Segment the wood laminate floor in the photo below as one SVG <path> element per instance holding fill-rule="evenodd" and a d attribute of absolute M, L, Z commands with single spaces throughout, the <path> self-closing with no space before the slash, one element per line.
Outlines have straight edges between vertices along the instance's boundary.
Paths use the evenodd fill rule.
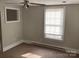
<path fill-rule="evenodd" d="M 22 44 L 19 45 L 9 50 L 4 53 L 3 52 L 3 56 L 0 56 L 0 57 L 5 58 L 70 58 L 79 57 L 75 55 L 77 54 L 68 54 L 64 52 L 59 51 L 54 49 L 55 50 L 43 47 L 41 47 L 34 45 L 22 43 Z"/>

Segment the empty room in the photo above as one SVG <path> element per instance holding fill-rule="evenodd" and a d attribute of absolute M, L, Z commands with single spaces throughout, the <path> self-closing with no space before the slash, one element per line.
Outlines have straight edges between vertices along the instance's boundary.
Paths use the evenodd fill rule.
<path fill-rule="evenodd" d="M 79 56 L 79 0 L 0 0 L 0 58 L 78 58 Z"/>

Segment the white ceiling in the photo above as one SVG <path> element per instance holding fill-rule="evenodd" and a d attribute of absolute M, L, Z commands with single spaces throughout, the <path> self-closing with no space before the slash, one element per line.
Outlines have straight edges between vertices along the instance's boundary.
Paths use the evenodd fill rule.
<path fill-rule="evenodd" d="M 39 3 L 48 5 L 52 5 L 65 4 L 79 4 L 79 0 L 28 0 L 33 3 L 34 2 L 35 3 Z M 22 0 L 5 0 L 3 1 L 14 3 L 19 3 L 24 1 Z M 62 1 L 66 1 L 66 3 L 62 3 Z"/>
<path fill-rule="evenodd" d="M 31 2 L 42 3 L 43 4 L 52 5 L 63 4 L 65 4 L 61 2 L 63 1 L 66 1 L 65 5 L 66 4 L 79 4 L 79 0 L 28 0 Z"/>

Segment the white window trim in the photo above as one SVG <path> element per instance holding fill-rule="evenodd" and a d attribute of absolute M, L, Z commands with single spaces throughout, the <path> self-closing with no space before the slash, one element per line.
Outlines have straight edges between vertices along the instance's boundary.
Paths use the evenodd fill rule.
<path fill-rule="evenodd" d="M 8 23 L 20 22 L 20 9 L 19 8 L 11 7 L 5 7 L 5 22 Z M 8 9 L 17 10 L 18 12 L 18 19 L 14 21 L 7 21 L 7 15 L 6 11 L 7 13 L 6 9 Z"/>
<path fill-rule="evenodd" d="M 44 8 L 44 31 L 45 29 L 45 13 L 47 8 L 50 8 L 48 9 L 53 8 L 63 8 L 64 13 L 63 11 L 64 15 L 63 13 L 63 24 L 62 29 L 63 27 L 62 31 L 63 30 L 62 40 L 58 39 L 48 38 L 45 37 L 45 31 L 43 32 L 44 34 L 44 38 L 46 39 L 50 39 L 58 41 L 56 40 L 61 41 L 65 40 L 64 39 L 64 35 L 65 27 L 65 22 L 66 10 L 66 6 L 60 6 L 50 7 L 48 6 Z"/>

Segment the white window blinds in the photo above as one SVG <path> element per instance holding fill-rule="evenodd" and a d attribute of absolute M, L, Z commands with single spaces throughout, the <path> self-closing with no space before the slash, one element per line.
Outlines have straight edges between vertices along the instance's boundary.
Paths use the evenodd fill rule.
<path fill-rule="evenodd" d="M 53 39 L 62 40 L 63 32 L 63 21 L 64 17 L 63 19 L 64 13 L 64 8 L 46 8 L 45 13 L 45 19 L 44 28 L 45 38 L 49 38 Z"/>

